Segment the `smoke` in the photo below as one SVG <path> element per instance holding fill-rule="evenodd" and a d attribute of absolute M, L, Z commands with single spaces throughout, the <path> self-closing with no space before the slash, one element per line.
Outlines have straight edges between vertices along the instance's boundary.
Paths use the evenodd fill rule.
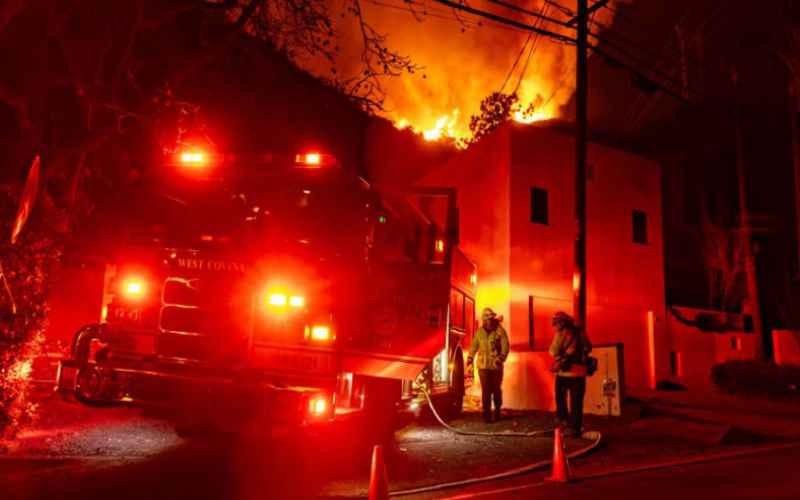
<path fill-rule="evenodd" d="M 385 45 L 409 58 L 422 67 L 420 71 L 382 79 L 381 84 L 386 93 L 383 115 L 401 128 L 409 126 L 433 140 L 447 135 L 462 140 L 470 137 L 469 122 L 471 116 L 478 114 L 481 100 L 495 92 L 518 93 L 520 109 L 515 118 L 520 122 L 559 117 L 574 91 L 575 54 L 573 46 L 552 39 L 454 10 L 431 0 L 360 0 L 365 21 L 386 37 Z M 345 74 L 358 74 L 360 61 L 361 33 L 352 15 L 342 14 L 348 0 L 331 0 L 330 11 L 335 21 L 340 44 L 337 66 Z M 484 0 L 468 2 L 469 6 L 574 38 L 575 30 L 512 11 Z M 575 12 L 575 0 L 560 0 L 561 5 L 543 0 L 515 1 L 517 6 L 563 21 L 570 19 L 569 11 Z M 324 75 L 329 67 L 309 59 L 299 63 L 313 73 Z M 612 11 L 601 7 L 594 19 L 606 25 L 610 24 Z"/>

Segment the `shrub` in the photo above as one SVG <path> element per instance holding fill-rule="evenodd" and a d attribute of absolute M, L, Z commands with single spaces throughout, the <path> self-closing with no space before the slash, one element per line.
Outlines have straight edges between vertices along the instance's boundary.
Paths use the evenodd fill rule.
<path fill-rule="evenodd" d="M 799 394 L 800 382 L 800 365 L 794 365 L 780 366 L 773 363 L 756 361 L 731 361 L 715 365 L 711 368 L 711 378 L 713 382 L 720 390 L 730 393 L 755 394 L 764 394 L 776 397 L 781 397 Z"/>

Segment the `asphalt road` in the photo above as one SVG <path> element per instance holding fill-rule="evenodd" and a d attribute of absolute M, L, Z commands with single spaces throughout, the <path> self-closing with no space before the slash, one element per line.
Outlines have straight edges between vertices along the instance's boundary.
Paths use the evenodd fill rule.
<path fill-rule="evenodd" d="M 75 499 L 210 498 L 217 499 L 351 497 L 365 494 L 368 484 L 371 445 L 364 441 L 369 425 L 362 416 L 325 427 L 325 433 L 279 432 L 271 436 L 226 437 L 210 440 L 192 441 L 179 438 L 168 423 L 141 415 L 134 409 L 92 409 L 51 400 L 43 425 L 21 437 L 10 453 L 0 454 L 0 499 Z M 411 422 L 398 431 L 395 443 L 384 452 L 393 490 L 495 473 L 528 463 L 545 459 L 552 453 L 552 438 L 518 439 L 455 436 L 437 424 Z M 513 430 L 526 432 L 549 425 L 550 415 L 519 416 L 489 427 L 481 422 L 479 412 L 470 412 L 455 424 L 469 430 Z M 568 448 L 586 446 L 580 439 L 567 442 Z"/>
<path fill-rule="evenodd" d="M 447 498 L 453 500 L 510 498 L 563 499 L 572 498 L 673 500 L 677 498 L 690 499 L 783 499 L 800 499 L 800 475 L 797 470 L 800 459 L 800 446 L 792 448 L 732 459 L 638 472 L 580 479 L 568 484 L 543 481 L 544 473 L 463 490 L 442 492 L 426 498 Z"/>
<path fill-rule="evenodd" d="M 368 422 L 356 420 L 329 429 L 328 434 L 308 435 L 288 432 L 266 438 L 230 438 L 190 442 L 175 435 L 170 424 L 142 415 L 134 409 L 91 409 L 50 400 L 40 426 L 17 441 L 18 445 L 0 456 L 0 500 L 66 499 L 103 500 L 158 498 L 260 499 L 357 497 L 367 492 L 370 446 L 358 442 Z M 574 463 L 575 474 L 584 478 L 569 485 L 545 483 L 541 472 L 461 490 L 446 490 L 414 498 L 576 498 L 662 498 L 800 498 L 800 474 L 794 473 L 800 458 L 800 447 L 723 461 L 604 477 L 597 475 L 610 467 L 623 467 L 679 457 L 691 457 L 710 452 L 738 453 L 747 446 L 705 448 L 667 436 L 660 436 L 622 424 L 603 430 L 606 445 Z M 552 439 L 479 438 L 453 435 L 436 424 L 417 422 L 408 424 L 396 434 L 397 443 L 385 451 L 390 487 L 395 490 L 493 474 L 551 457 Z M 482 423 L 478 412 L 469 412 L 455 424 L 463 429 L 477 431 L 530 431 L 550 425 L 550 414 L 518 414 L 490 427 Z M 567 440 L 568 450 L 586 445 L 580 440 Z"/>

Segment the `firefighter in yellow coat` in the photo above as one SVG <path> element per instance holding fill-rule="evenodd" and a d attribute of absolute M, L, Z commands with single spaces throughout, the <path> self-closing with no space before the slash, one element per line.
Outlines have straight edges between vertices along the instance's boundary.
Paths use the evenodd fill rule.
<path fill-rule="evenodd" d="M 492 421 L 491 403 L 494 402 L 494 421 L 500 420 L 502 401 L 503 365 L 509 353 L 509 341 L 507 333 L 501 324 L 502 317 L 498 317 L 492 309 L 484 308 L 481 315 L 482 325 L 473 337 L 467 362 L 467 371 L 471 371 L 475 354 L 479 352 L 478 371 L 481 385 L 483 418 L 487 423 Z"/>

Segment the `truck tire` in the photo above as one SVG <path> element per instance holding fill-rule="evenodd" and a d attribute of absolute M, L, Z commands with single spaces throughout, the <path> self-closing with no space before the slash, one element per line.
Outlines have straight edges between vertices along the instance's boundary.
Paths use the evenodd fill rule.
<path fill-rule="evenodd" d="M 76 399 L 85 404 L 91 406 L 101 406 L 105 403 L 104 398 L 105 389 L 107 384 L 102 373 L 92 364 L 86 364 L 80 367 L 75 377 L 75 388 L 74 390 Z"/>
<path fill-rule="evenodd" d="M 456 418 L 462 413 L 465 391 L 465 378 L 463 356 L 461 351 L 457 351 L 455 357 L 449 390 L 448 399 L 450 404 L 448 414 L 448 418 Z"/>

